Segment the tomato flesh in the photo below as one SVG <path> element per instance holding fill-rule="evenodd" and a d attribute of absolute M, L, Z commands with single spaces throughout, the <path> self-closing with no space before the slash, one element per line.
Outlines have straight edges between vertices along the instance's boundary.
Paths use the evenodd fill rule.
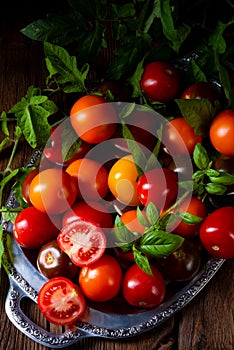
<path fill-rule="evenodd" d="M 59 325 L 71 325 L 81 317 L 85 311 L 86 306 L 86 302 L 84 297 L 79 287 L 70 280 L 64 277 L 54 277 L 45 283 L 40 290 L 38 296 L 38 306 L 40 310 L 47 320 L 54 324 Z"/>
<path fill-rule="evenodd" d="M 60 232 L 57 238 L 58 245 L 70 258 L 73 263 L 78 266 L 87 266 L 99 259 L 104 253 L 106 248 L 106 237 L 102 229 L 96 224 L 92 222 L 78 219 L 64 226 Z"/>

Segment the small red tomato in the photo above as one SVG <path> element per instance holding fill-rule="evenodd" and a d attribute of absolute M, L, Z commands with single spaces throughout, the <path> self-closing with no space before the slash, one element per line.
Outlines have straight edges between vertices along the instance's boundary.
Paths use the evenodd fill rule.
<path fill-rule="evenodd" d="M 210 214 L 203 222 L 200 228 L 200 239 L 205 249 L 212 255 L 218 258 L 228 259 L 234 257 L 234 219 L 233 221 L 234 213 L 234 207 L 228 206 L 217 209 Z"/>
<path fill-rule="evenodd" d="M 178 70 L 173 66 L 166 62 L 157 61 L 149 63 L 145 66 L 142 77 L 140 83 L 140 87 L 145 93 L 149 99 L 163 103 L 167 103 L 176 97 L 179 91 L 180 87 L 180 76 Z"/>
<path fill-rule="evenodd" d="M 221 101 L 221 95 L 216 85 L 210 82 L 195 82 L 186 88 L 181 97 L 183 99 L 201 99 L 205 98 L 209 100 L 213 104 L 216 100 Z"/>
<path fill-rule="evenodd" d="M 24 200 L 27 204 L 31 205 L 30 199 L 29 197 L 30 185 L 32 180 L 39 172 L 39 168 L 34 168 L 36 169 L 31 170 L 27 175 L 24 180 L 22 186 L 22 196 Z"/>
<path fill-rule="evenodd" d="M 163 301 L 165 294 L 165 289 L 166 289 L 164 280 L 160 272 L 155 267 L 151 265 L 153 276 L 146 273 L 137 265 L 133 264 L 126 272 L 123 279 L 123 283 L 122 290 L 123 296 L 128 303 L 134 306 L 145 308 L 150 308 L 154 307 L 158 305 Z"/>
<path fill-rule="evenodd" d="M 54 277 L 46 282 L 41 288 L 38 295 L 38 306 L 43 315 L 45 316 L 48 321 L 56 325 L 71 325 L 77 321 L 84 313 L 86 308 L 86 302 L 84 297 L 79 287 L 67 278 L 63 277 Z"/>

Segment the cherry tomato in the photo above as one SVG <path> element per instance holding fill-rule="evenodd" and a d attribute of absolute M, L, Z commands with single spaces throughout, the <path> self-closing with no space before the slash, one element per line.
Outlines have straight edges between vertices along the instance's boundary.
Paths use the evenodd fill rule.
<path fill-rule="evenodd" d="M 71 325 L 77 321 L 84 313 L 86 309 L 86 302 L 84 297 L 79 287 L 67 278 L 63 277 L 54 277 L 46 282 L 39 291 L 38 298 L 38 306 L 43 315 L 45 316 L 48 321 L 56 325 Z"/>
<path fill-rule="evenodd" d="M 193 196 L 189 199 L 187 199 L 183 202 L 181 204 L 178 209 L 178 213 L 180 214 L 184 212 L 197 216 L 204 220 L 208 213 L 207 214 L 207 209 L 203 202 L 199 199 L 198 198 Z M 184 237 L 192 237 L 198 234 L 199 233 L 199 229 L 202 223 L 202 220 L 200 223 L 194 224 L 188 224 L 180 220 L 176 220 L 172 228 L 169 229 L 178 234 Z"/>
<path fill-rule="evenodd" d="M 146 308 L 150 308 L 154 307 L 158 305 L 163 301 L 165 294 L 165 289 L 166 289 L 164 280 L 161 274 L 155 266 L 151 265 L 153 276 L 146 273 L 137 265 L 133 264 L 126 272 L 123 278 L 122 292 L 123 296 L 129 304 L 139 307 Z"/>
<path fill-rule="evenodd" d="M 97 201 L 101 198 L 105 197 L 109 189 L 108 186 L 108 173 L 104 166 L 94 160 L 87 158 L 84 158 L 73 161 L 67 168 L 66 171 L 76 182 L 78 187 L 78 191 L 77 198 L 84 199 L 88 201 Z"/>
<path fill-rule="evenodd" d="M 67 254 L 66 254 L 58 247 L 57 240 L 55 239 L 42 246 L 38 254 L 37 259 L 37 267 L 41 274 L 50 279 L 55 277 L 62 276 L 66 277 L 71 279 L 75 277 L 79 270 L 77 266 L 73 264 Z"/>
<path fill-rule="evenodd" d="M 79 219 L 72 222 L 63 227 L 59 234 L 57 238 L 58 245 L 62 251 L 64 251 L 70 258 L 73 263 L 78 266 L 87 266 L 99 259 L 104 253 L 106 248 L 106 237 L 102 229 L 98 227 L 96 223 Z"/>
<path fill-rule="evenodd" d="M 177 175 L 170 170 L 166 168 L 156 168 L 151 170 L 150 170 L 140 176 L 137 185 L 137 193 L 140 200 L 143 205 L 147 206 L 149 202 L 152 202 L 158 209 L 162 209 L 167 208 L 172 205 L 175 200 L 177 196 L 178 190 L 177 179 Z"/>
<path fill-rule="evenodd" d="M 209 100 L 213 104 L 216 100 L 221 101 L 221 95 L 216 85 L 210 82 L 195 82 L 186 88 L 182 94 L 181 98 L 184 99 L 201 99 L 205 98 Z"/>
<path fill-rule="evenodd" d="M 108 184 L 110 190 L 117 200 L 121 201 L 120 202 L 130 206 L 136 206 L 140 204 L 136 189 L 137 185 L 138 174 L 136 166 L 133 159 L 132 155 L 128 155 L 123 157 L 116 161 L 110 170 L 108 177 Z"/>
<path fill-rule="evenodd" d="M 120 217 L 121 220 L 129 230 L 133 232 L 137 232 L 141 234 L 143 234 L 146 227 L 142 224 L 140 222 L 137 216 L 137 210 L 133 209 L 132 210 L 128 210 L 123 213 Z M 142 210 L 142 213 L 145 218 L 146 218 L 146 214 L 144 210 Z"/>
<path fill-rule="evenodd" d="M 22 210 L 17 216 L 14 222 L 13 227 L 13 234 L 15 239 L 19 245 L 25 248 L 31 249 L 35 249 L 39 248 L 47 242 L 57 237 L 59 230 L 59 224 L 60 220 L 59 217 L 53 216 L 53 218 L 42 212 L 32 206 Z M 53 223 L 51 220 L 53 219 Z"/>
<path fill-rule="evenodd" d="M 166 103 L 170 101 L 176 97 L 179 91 L 180 87 L 180 75 L 177 69 L 173 66 L 166 62 L 157 61 L 149 63 L 145 66 L 143 74 L 141 79 L 140 84 L 141 89 L 145 92 L 149 99 L 164 103 Z"/>
<path fill-rule="evenodd" d="M 234 111 L 230 109 L 226 109 L 221 112 L 217 115 L 216 115 L 211 124 L 209 133 L 210 139 L 211 142 L 215 149 L 222 154 L 232 156 L 234 156 Z"/>
<path fill-rule="evenodd" d="M 75 131 L 81 139 L 87 142 L 92 144 L 96 144 L 104 141 L 110 138 L 114 133 L 116 129 L 117 124 L 117 115 L 111 104 L 107 102 L 104 97 L 99 96 L 95 95 L 86 95 L 77 100 L 72 107 L 70 113 L 70 118 L 71 124 Z"/>
<path fill-rule="evenodd" d="M 205 219 L 202 224 L 200 228 L 200 239 L 205 249 L 212 255 L 216 257 L 225 259 L 234 257 L 234 219 L 233 221 L 234 213 L 234 206 L 227 206 L 215 210 L 209 215 Z"/>
<path fill-rule="evenodd" d="M 62 221 L 62 226 L 64 226 L 78 219 L 81 219 L 87 221 L 91 220 L 95 222 L 98 225 L 103 228 L 110 228 L 113 226 L 113 222 L 111 214 L 107 211 L 106 207 L 100 203 L 96 202 L 88 202 L 80 201 L 82 202 L 75 203 L 69 211 L 64 214 Z"/>
<path fill-rule="evenodd" d="M 68 210 L 75 201 L 77 194 L 77 187 L 74 180 L 72 178 L 68 173 L 61 169 L 50 168 L 42 171 L 37 175 L 31 181 L 29 194 L 30 200 L 33 206 L 42 212 L 46 212 L 50 214 L 59 214 L 64 212 Z"/>
<path fill-rule="evenodd" d="M 168 151 L 172 156 L 182 154 L 188 154 L 192 155 L 195 147 L 197 143 L 202 143 L 202 136 L 195 135 L 194 130 L 187 122 L 183 117 L 179 117 L 169 121 L 165 126 L 162 137 L 162 141 Z"/>
<path fill-rule="evenodd" d="M 105 254 L 98 260 L 89 266 L 81 269 L 79 276 L 79 284 L 84 295 L 91 300 L 98 302 L 103 302 L 111 299 L 115 297 L 119 292 L 121 288 L 122 278 L 122 270 L 118 261 L 111 255 Z"/>
<path fill-rule="evenodd" d="M 31 205 L 30 199 L 29 197 L 30 185 L 32 180 L 39 172 L 39 168 L 34 168 L 36 169 L 31 170 L 27 175 L 24 180 L 22 186 L 22 197 L 27 204 Z"/>
<path fill-rule="evenodd" d="M 201 248 L 199 243 L 193 239 L 186 238 L 180 247 L 175 251 L 167 257 L 159 258 L 156 261 L 156 265 L 159 270 L 163 276 L 173 281 L 178 281 L 178 282 L 190 280 L 196 275 L 200 268 L 201 264 Z"/>

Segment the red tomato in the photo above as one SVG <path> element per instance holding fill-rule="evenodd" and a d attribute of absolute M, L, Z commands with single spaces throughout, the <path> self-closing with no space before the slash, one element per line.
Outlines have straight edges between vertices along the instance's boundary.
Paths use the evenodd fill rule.
<path fill-rule="evenodd" d="M 195 135 L 194 130 L 186 121 L 183 117 L 179 117 L 170 121 L 166 124 L 163 132 L 162 141 L 168 151 L 172 156 L 180 154 L 185 154 L 189 153 L 191 156 L 197 143 L 202 143 L 202 136 Z"/>
<path fill-rule="evenodd" d="M 22 186 L 22 196 L 24 200 L 27 204 L 31 205 L 30 199 L 29 197 L 30 185 L 32 180 L 39 172 L 39 168 L 34 168 L 36 169 L 31 170 L 27 175 L 24 180 Z"/>
<path fill-rule="evenodd" d="M 54 277 L 46 282 L 41 288 L 38 295 L 38 306 L 40 310 L 47 320 L 53 324 L 66 326 L 67 325 L 71 325 L 77 321 L 84 313 L 86 308 L 86 302 L 84 297 L 79 287 L 70 280 L 64 277 Z"/>
<path fill-rule="evenodd" d="M 70 175 L 61 169 L 55 169 L 52 168 L 41 171 L 38 175 L 36 175 L 31 182 L 29 194 L 30 200 L 33 206 L 39 210 L 51 214 L 59 214 L 64 212 L 70 208 L 75 201 L 77 194 L 77 187 L 74 181 Z"/>
<path fill-rule="evenodd" d="M 210 133 L 209 131 L 210 140 L 215 149 L 219 152 L 225 155 L 233 156 L 234 154 L 234 111 L 230 109 L 226 109 L 228 110 L 224 110 L 217 115 L 216 116 L 213 120 L 210 127 Z"/>
<path fill-rule="evenodd" d="M 100 163 L 88 158 L 83 158 L 77 160 L 73 162 L 67 167 L 66 171 L 76 182 L 78 186 L 78 198 L 87 200 L 88 201 L 97 201 L 101 198 L 105 197 L 108 191 L 108 173 L 104 166 L 103 167 Z"/>
<path fill-rule="evenodd" d="M 178 190 L 177 179 L 177 175 L 172 171 L 166 168 L 155 168 L 141 175 L 138 181 L 137 186 L 137 193 L 140 200 L 142 204 L 146 206 L 150 202 L 154 203 L 155 206 L 159 209 L 167 208 L 172 205 L 176 198 Z"/>
<path fill-rule="evenodd" d="M 85 141 L 92 144 L 96 144 L 104 141 L 110 138 L 114 133 L 116 129 L 117 125 L 117 115 L 111 103 L 107 103 L 107 100 L 103 97 L 95 95 L 86 95 L 77 100 L 72 107 L 70 113 L 70 120 L 73 128 L 80 138 Z"/>
<path fill-rule="evenodd" d="M 58 245 L 62 251 L 64 251 L 70 258 L 73 263 L 78 266 L 87 266 L 99 259 L 104 253 L 106 248 L 106 237 L 102 229 L 98 227 L 96 223 L 79 219 L 72 222 L 63 227 L 59 234 L 57 238 Z"/>
<path fill-rule="evenodd" d="M 98 260 L 89 266 L 81 269 L 79 276 L 79 282 L 81 289 L 85 296 L 91 300 L 98 302 L 103 302 L 111 299 L 115 297 L 119 292 L 121 287 L 122 279 L 122 270 L 119 263 L 113 256 L 105 254 Z"/>
<path fill-rule="evenodd" d="M 143 74 L 141 79 L 140 84 L 141 89 L 145 92 L 149 99 L 164 103 L 166 103 L 170 101 L 176 97 L 179 91 L 180 87 L 180 76 L 178 70 L 170 64 L 166 62 L 157 61 L 149 63 L 145 66 Z"/>
<path fill-rule="evenodd" d="M 190 197 L 192 198 L 186 200 L 182 202 L 178 209 L 178 213 L 186 212 L 193 215 L 197 216 L 203 219 L 207 216 L 207 211 L 206 207 L 202 201 L 196 197 Z M 202 221 L 200 223 L 194 224 L 188 224 L 180 220 L 179 220 L 174 223 L 173 227 L 170 227 L 170 231 L 172 231 L 184 237 L 190 237 L 194 236 L 199 233 L 199 229 L 201 225 Z"/>
<path fill-rule="evenodd" d="M 234 219 L 233 221 L 234 213 L 234 207 L 228 206 L 217 209 L 207 216 L 203 222 L 200 228 L 200 238 L 203 245 L 206 250 L 212 255 L 216 257 L 225 259 L 234 257 Z"/>
<path fill-rule="evenodd" d="M 186 89 L 182 94 L 181 98 L 184 99 L 201 99 L 205 98 L 209 100 L 212 104 L 213 103 L 217 100 L 221 101 L 221 95 L 217 87 L 213 83 L 209 82 L 195 82 L 186 88 Z"/>
<path fill-rule="evenodd" d="M 78 219 L 81 219 L 87 221 L 91 220 L 98 224 L 100 227 L 105 228 L 110 228 L 113 226 L 112 217 L 105 207 L 105 206 L 100 203 L 96 202 L 86 202 L 83 201 L 76 203 L 69 211 L 64 214 L 62 221 L 62 226 L 64 226 Z"/>
<path fill-rule="evenodd" d="M 20 246 L 30 249 L 35 249 L 39 248 L 46 243 L 57 237 L 59 231 L 60 221 L 59 217 L 55 216 L 51 217 L 32 206 L 24 209 L 18 214 L 14 222 L 13 227 L 13 231 L 14 237 Z"/>
<path fill-rule="evenodd" d="M 128 303 L 134 306 L 146 308 L 154 307 L 158 305 L 163 301 L 165 294 L 166 289 L 164 280 L 160 272 L 151 264 L 151 268 L 153 276 L 146 273 L 137 265 L 133 264 L 126 272 L 123 278 L 123 282 L 122 291 L 124 297 Z"/>

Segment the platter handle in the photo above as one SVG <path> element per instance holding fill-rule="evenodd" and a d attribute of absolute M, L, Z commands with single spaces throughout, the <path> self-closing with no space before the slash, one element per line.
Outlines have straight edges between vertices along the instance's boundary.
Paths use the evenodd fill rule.
<path fill-rule="evenodd" d="M 68 329 L 63 333 L 54 333 L 46 330 L 35 323 L 25 314 L 21 307 L 21 302 L 24 297 L 29 297 L 36 303 L 37 297 L 37 292 L 34 298 L 18 286 L 16 282 L 10 276 L 10 285 L 8 293 L 6 298 L 5 305 L 5 309 L 8 316 L 10 320 L 20 331 L 33 340 L 38 343 L 45 346 L 52 348 L 62 348 L 67 347 L 75 343 L 82 338 L 94 336 L 76 327 L 72 330 Z"/>

